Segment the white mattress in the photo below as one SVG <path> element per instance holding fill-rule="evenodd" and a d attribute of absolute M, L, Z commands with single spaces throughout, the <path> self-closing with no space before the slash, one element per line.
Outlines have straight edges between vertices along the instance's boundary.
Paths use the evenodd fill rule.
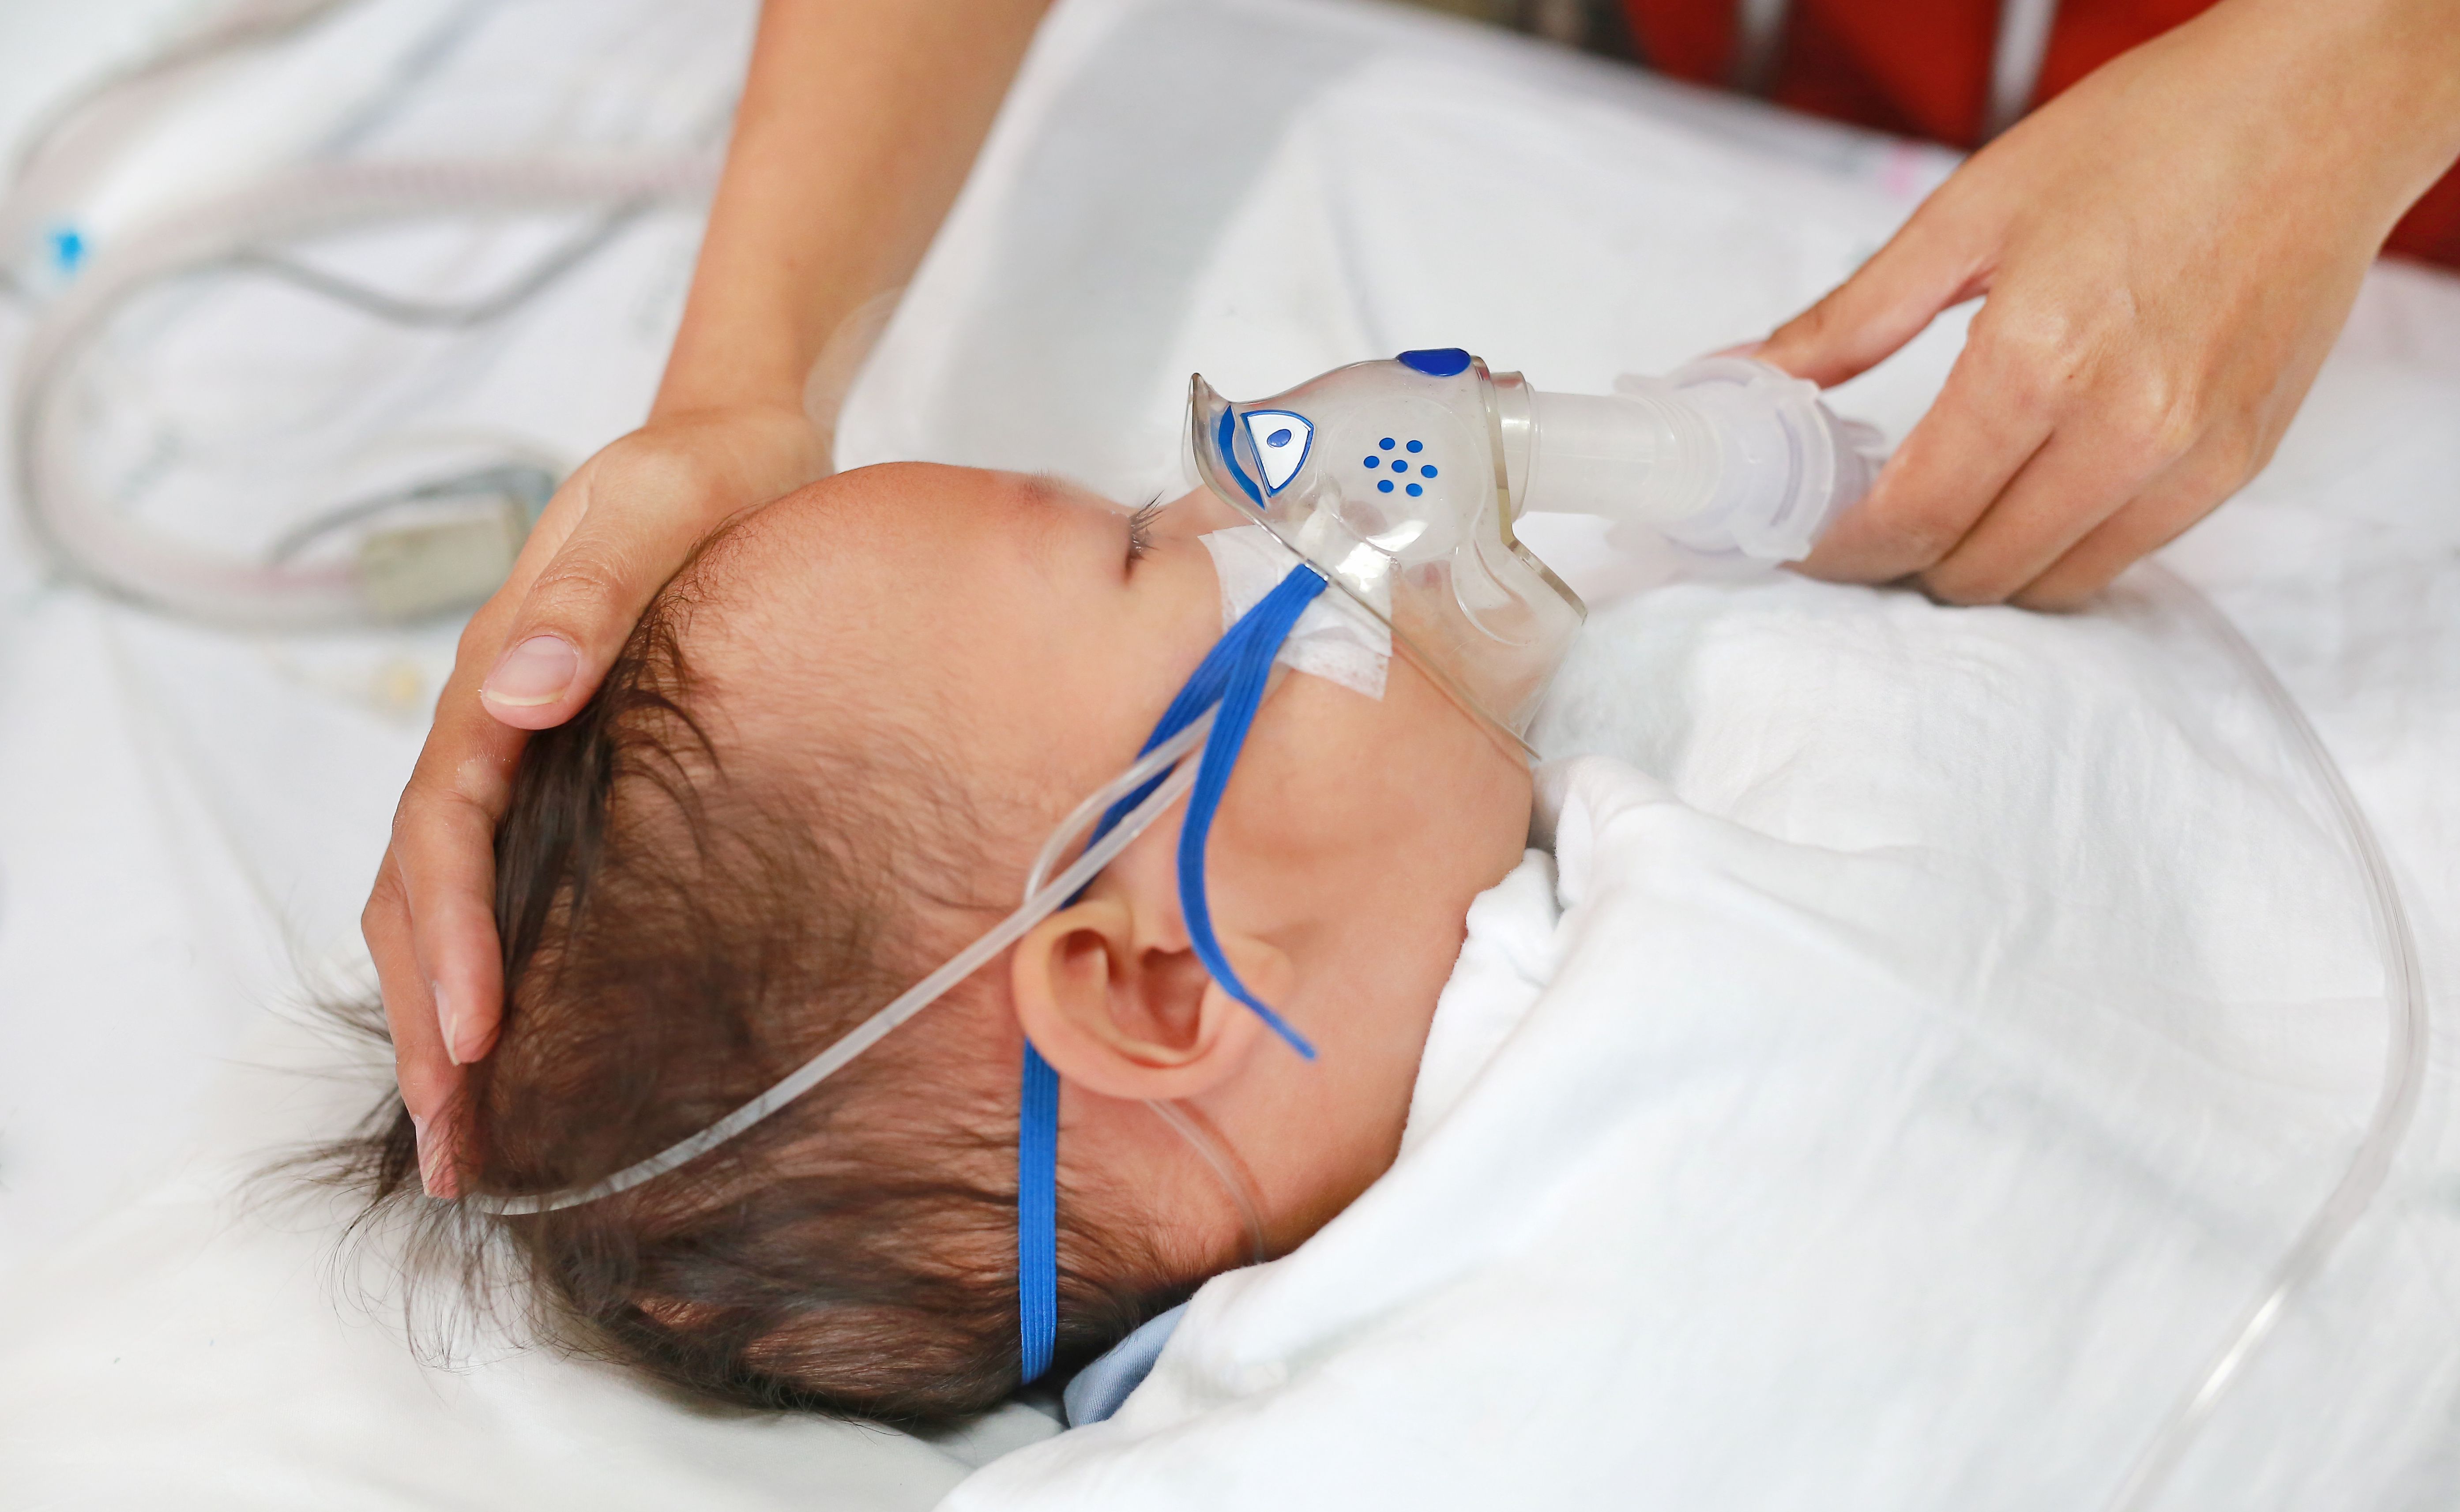
<path fill-rule="evenodd" d="M 313 1208 L 248 1213 L 234 1194 L 269 1145 L 325 1130 L 367 1093 L 263 1067 L 330 1063 L 332 1052 L 295 1026 L 303 975 L 328 986 L 359 970 L 354 918 L 451 640 L 445 630 L 276 644 L 163 623 L 52 580 L 11 528 L 0 557 L 0 1480 L 54 1505 L 402 1506 L 442 1504 L 927 1505 L 997 1447 L 1050 1431 L 1023 1408 L 947 1446 L 816 1423 L 754 1423 L 691 1415 L 603 1374 L 530 1355 L 447 1376 L 413 1366 L 383 1308 L 356 1310 L 320 1269 L 329 1229 Z M 1228 394 L 1266 393 L 1340 360 L 1455 342 L 1564 389 L 1658 368 L 1766 329 L 1853 266 L 1944 169 L 1941 155 L 1769 117 L 1506 37 L 1335 0 L 1087 1 L 1061 7 L 984 162 L 849 410 L 840 460 L 909 456 L 1063 470 L 1124 493 L 1171 474 L 1184 374 L 1199 366 Z M 2460 287 L 2443 275 L 2385 266 L 2272 467 L 2243 496 L 2164 555 L 2237 618 L 2306 706 L 2385 834 L 2441 1008 L 2460 970 Z M 616 323 L 563 322 L 564 357 L 602 375 L 591 405 L 533 417 L 563 448 L 616 430 L 647 399 L 670 307 Z M 1836 401 L 1901 434 L 1944 373 L 1962 330 L 1952 320 Z M 125 0 L 79 34 L 43 19 L 49 53 L 0 33 L 0 66 L 66 78 L 53 60 L 138 33 L 167 7 Z M 2440 1082 L 2412 1141 L 2398 1202 L 2448 1205 L 2453 1126 Z"/>

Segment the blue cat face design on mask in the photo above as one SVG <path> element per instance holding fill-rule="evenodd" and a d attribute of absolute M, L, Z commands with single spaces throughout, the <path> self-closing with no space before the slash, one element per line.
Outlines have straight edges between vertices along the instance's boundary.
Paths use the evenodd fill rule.
<path fill-rule="evenodd" d="M 1257 475 L 1266 495 L 1279 494 L 1299 474 L 1312 451 L 1313 425 L 1304 416 L 1288 411 L 1257 410 L 1242 415 L 1249 449 L 1257 459 Z"/>

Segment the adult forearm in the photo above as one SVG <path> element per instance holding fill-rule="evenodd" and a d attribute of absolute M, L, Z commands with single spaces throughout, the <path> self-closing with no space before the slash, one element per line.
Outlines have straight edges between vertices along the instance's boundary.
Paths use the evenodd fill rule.
<path fill-rule="evenodd" d="M 2232 0 L 2191 25 L 2217 33 L 2212 40 L 2233 53 L 2249 79 L 2291 86 L 2285 97 L 2302 102 L 2277 115 L 2282 141 L 2249 143 L 2319 161 L 2339 162 L 2356 177 L 2361 201 L 2381 215 L 2383 233 L 2460 158 L 2460 0 Z"/>
<path fill-rule="evenodd" d="M 1048 0 L 765 0 L 741 106 L 682 323 L 653 413 L 659 416 L 739 405 L 797 405 L 809 367 L 840 323 L 863 302 L 908 280 L 964 181 Z"/>

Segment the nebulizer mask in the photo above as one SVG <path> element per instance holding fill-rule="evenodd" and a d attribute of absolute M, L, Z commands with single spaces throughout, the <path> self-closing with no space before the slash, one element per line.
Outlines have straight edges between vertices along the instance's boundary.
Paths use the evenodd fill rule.
<path fill-rule="evenodd" d="M 1588 515 L 1650 528 L 1690 548 L 1777 563 L 1803 558 L 1834 515 L 1865 493 L 1886 451 L 1877 430 L 1831 415 L 1812 385 L 1748 358 L 1709 358 L 1663 378 L 1622 377 L 1609 395 L 1545 394 L 1455 348 L 1341 367 L 1274 397 L 1243 404 L 1221 399 L 1200 376 L 1193 379 L 1187 439 L 1201 480 L 1393 630 L 1402 652 L 1474 713 L 1516 740 L 1586 613 L 1577 595 L 1516 536 L 1515 522 L 1529 513 Z"/>
<path fill-rule="evenodd" d="M 1626 380 L 1614 395 L 1548 395 L 1454 348 L 1343 367 L 1265 401 L 1232 403 L 1193 378 L 1187 441 L 1197 475 L 1252 523 L 1206 537 L 1224 596 L 1227 629 L 1159 718 L 1137 758 L 1060 822 L 1030 867 L 1019 909 L 769 1091 L 696 1135 L 590 1185 L 536 1196 L 466 1198 L 481 1209 L 515 1216 L 569 1207 L 626 1190 L 682 1165 L 786 1106 L 995 958 L 1078 894 L 1147 827 L 1185 799 L 1177 852 L 1178 894 L 1192 947 L 1217 985 L 1259 1015 L 1301 1056 L 1315 1055 L 1304 1035 L 1238 979 L 1215 937 L 1204 883 L 1206 844 L 1219 803 L 1277 663 L 1379 694 L 1388 657 L 1402 657 L 1516 753 L 1586 612 L 1579 598 L 1514 533 L 1515 521 L 1536 508 L 1653 524 L 1690 545 L 1780 561 L 1804 554 L 1827 521 L 1865 488 L 1879 458 L 1875 434 L 1830 416 L 1810 389 L 1761 364 L 1716 358 L 1664 380 Z M 1025 1054 L 1019 1137 L 1019 1277 L 1023 1377 L 1030 1382 L 1050 1366 L 1056 1333 L 1056 1074 L 1029 1043 Z M 1221 1178 L 1261 1248 L 1258 1205 L 1228 1159 L 1183 1112 L 1155 1104 Z"/>

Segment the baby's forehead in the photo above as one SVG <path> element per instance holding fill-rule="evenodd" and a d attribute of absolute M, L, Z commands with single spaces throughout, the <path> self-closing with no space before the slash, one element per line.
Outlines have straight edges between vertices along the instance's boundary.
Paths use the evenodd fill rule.
<path fill-rule="evenodd" d="M 951 517 L 973 507 L 1001 476 L 965 468 L 902 465 L 868 468 L 825 479 L 737 516 L 705 543 L 661 596 L 695 687 L 695 708 L 765 745 L 776 740 L 840 744 L 851 730 L 870 727 L 912 705 L 921 662 L 933 652 L 932 542 Z"/>
<path fill-rule="evenodd" d="M 669 586 L 669 594 L 693 606 L 731 610 L 786 607 L 798 593 L 838 576 L 857 578 L 900 570 L 911 545 L 901 533 L 929 526 L 936 495 L 946 492 L 946 482 L 871 476 L 886 469 L 867 469 L 824 479 L 733 517 L 699 547 L 688 566 Z"/>
<path fill-rule="evenodd" d="M 702 548 L 687 589 L 729 604 L 783 609 L 802 599 L 821 598 L 803 607 L 822 619 L 911 620 L 936 607 L 944 613 L 989 607 L 1019 570 L 1038 570 L 1071 592 L 1067 542 L 1081 542 L 1086 511 L 1123 519 L 1129 511 L 1055 478 L 933 463 L 895 463 L 871 466 L 821 479 L 733 519 Z"/>
<path fill-rule="evenodd" d="M 1056 479 L 950 464 L 906 462 L 871 465 L 819 479 L 736 517 L 725 529 L 750 538 L 810 543 L 839 540 L 887 544 L 942 522 L 994 512 L 1001 497 L 1012 494 L 1055 494 L 1066 490 Z"/>
<path fill-rule="evenodd" d="M 1142 730 L 1220 631 L 1220 602 L 1209 559 L 1181 540 L 1135 552 L 1127 509 L 1059 479 L 932 464 L 888 464 L 825 479 L 732 522 L 674 585 L 684 648 L 699 677 L 701 710 L 766 764 L 900 743 L 978 796 L 1039 807 L 1053 790 L 1076 797 L 1111 773 L 1092 768 L 1131 756 Z"/>
<path fill-rule="evenodd" d="M 739 513 L 721 525 L 698 549 L 692 561 L 693 573 L 705 584 L 758 586 L 761 580 L 790 575 L 795 566 L 889 543 L 880 516 L 889 493 L 878 480 L 859 473 L 831 476 Z"/>

